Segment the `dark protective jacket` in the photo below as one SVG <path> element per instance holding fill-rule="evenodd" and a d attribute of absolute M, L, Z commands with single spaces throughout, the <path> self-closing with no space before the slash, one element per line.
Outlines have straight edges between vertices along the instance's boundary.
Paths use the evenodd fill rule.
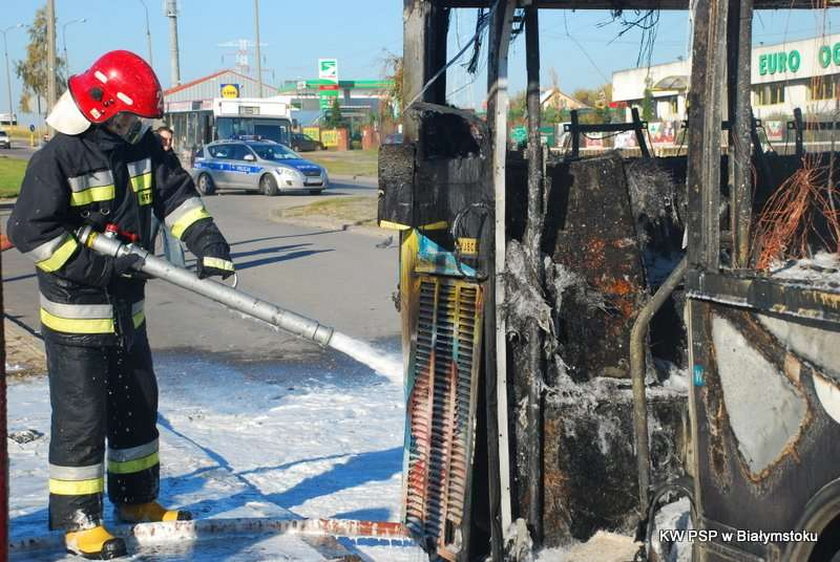
<path fill-rule="evenodd" d="M 40 314 L 45 336 L 64 344 L 100 346 L 130 341 L 135 330 L 143 324 L 144 279 L 114 276 L 114 258 L 98 254 L 79 243 L 74 233 L 80 226 L 89 225 L 102 232 L 107 223 L 115 223 L 121 232 L 138 237 L 138 242 L 148 249 L 153 247 L 150 237 L 152 212 L 201 260 L 205 257 L 228 258 L 229 247 L 202 203 L 191 178 L 172 154 L 163 150 L 157 138 L 150 132 L 136 145 L 130 145 L 100 126 L 95 126 L 80 135 L 59 134 L 33 156 L 27 168 L 19 196 L 8 223 L 8 236 L 18 249 L 36 262 L 41 302 Z"/>

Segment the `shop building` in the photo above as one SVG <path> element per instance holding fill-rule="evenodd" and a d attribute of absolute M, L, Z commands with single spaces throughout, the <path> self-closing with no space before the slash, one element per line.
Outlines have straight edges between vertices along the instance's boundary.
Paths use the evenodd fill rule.
<path fill-rule="evenodd" d="M 751 75 L 753 111 L 758 119 L 789 119 L 796 107 L 815 119 L 830 120 L 837 110 L 840 79 L 840 33 L 771 45 L 758 46 L 752 50 Z M 645 103 L 645 98 L 649 97 L 655 121 L 685 120 L 687 94 L 690 84 L 690 61 L 682 60 L 670 63 L 620 71 L 613 73 L 613 106 L 626 108 L 626 119 L 630 121 L 630 108 L 637 107 L 641 111 Z"/>

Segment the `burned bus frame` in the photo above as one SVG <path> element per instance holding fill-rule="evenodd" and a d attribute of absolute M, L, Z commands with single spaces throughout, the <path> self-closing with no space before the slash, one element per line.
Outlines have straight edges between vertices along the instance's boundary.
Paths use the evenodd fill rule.
<path fill-rule="evenodd" d="M 828 363 L 838 358 L 834 351 L 823 361 L 800 342 L 814 338 L 834 344 L 840 331 L 840 293 L 835 289 L 774 279 L 750 268 L 750 236 L 752 220 L 752 122 L 749 78 L 753 9 L 815 9 L 812 0 L 697 0 L 694 4 L 692 83 L 689 102 L 687 251 L 684 282 L 688 293 L 687 316 L 691 384 L 688 397 L 690 426 L 689 485 L 695 527 L 714 530 L 813 531 L 820 535 L 820 543 L 715 539 L 693 546 L 696 561 L 823 560 L 840 550 L 840 427 L 836 403 L 840 382 Z M 469 306 L 484 311 L 472 325 L 484 334 L 472 343 L 480 347 L 482 357 L 472 356 L 467 368 L 481 373 L 479 388 L 467 377 L 465 386 L 481 394 L 484 416 L 458 459 L 456 485 L 463 503 L 455 519 L 447 519 L 447 491 L 436 489 L 431 477 L 445 475 L 443 468 L 408 471 L 407 510 L 416 509 L 422 519 L 406 525 L 429 552 L 443 559 L 465 561 L 471 559 L 469 524 L 461 527 L 481 495 L 488 495 L 490 553 L 494 561 L 514 557 L 509 550 L 516 519 L 523 519 L 537 545 L 544 543 L 542 514 L 545 482 L 539 453 L 524 460 L 525 512 L 515 514 L 511 499 L 511 468 L 516 462 L 507 437 L 509 381 L 502 278 L 506 254 L 507 56 L 516 10 L 522 7 L 526 40 L 528 116 L 539 116 L 538 9 L 639 9 L 686 10 L 690 2 L 671 0 L 404 0 L 404 99 L 418 119 L 405 120 L 405 144 L 380 155 L 380 225 L 401 230 L 400 302 L 410 391 L 421 369 L 413 362 L 422 358 L 433 379 L 422 382 L 427 401 L 419 405 L 432 416 L 434 393 L 457 395 L 463 382 L 458 366 L 452 367 L 450 386 L 436 387 L 435 377 L 446 378 L 447 369 L 434 367 L 434 351 L 446 351 L 455 365 L 450 325 L 448 344 L 435 343 L 438 332 L 423 333 L 417 326 L 436 326 L 441 316 L 434 307 L 441 301 L 450 312 L 457 286 L 446 295 L 417 281 L 418 273 L 429 271 L 415 234 L 429 234 L 447 218 L 464 219 L 465 209 L 481 209 L 485 223 L 463 239 L 449 239 L 457 257 L 461 243 L 481 250 L 471 274 L 437 268 L 438 274 L 460 276 L 471 289 Z M 459 114 L 446 104 L 448 11 L 482 7 L 489 18 L 487 120 L 480 122 L 463 112 L 459 115 L 484 142 L 463 160 L 478 156 L 490 163 L 483 174 L 473 175 L 465 196 L 424 192 L 425 187 L 453 172 L 453 162 L 431 171 L 422 169 L 434 139 L 449 134 L 445 119 L 433 125 L 423 115 Z M 776 451 L 758 453 L 741 421 L 745 414 L 729 395 L 737 365 L 731 356 L 716 348 L 725 337 L 741 335 L 787 391 L 780 406 L 800 408 L 796 432 L 774 436 Z M 528 119 L 528 187 L 525 244 L 537 256 L 543 211 L 544 166 L 537 117 Z M 730 119 L 729 230 L 721 230 L 720 143 L 724 106 Z M 643 414 L 636 427 L 641 506 L 653 495 L 648 473 L 647 417 Z M 539 377 L 533 377 L 528 391 L 529 437 L 540 443 Z M 463 466 L 464 453 L 469 464 L 484 454 L 487 490 L 470 490 L 473 468 Z M 454 413 L 449 422 L 428 420 L 427 437 L 449 432 L 462 422 Z M 534 372 L 540 372 L 540 334 L 535 326 L 528 338 Z M 433 452 L 416 463 L 440 461 L 447 451 Z M 730 262 L 721 264 L 722 241 L 730 247 Z M 407 165 L 389 169 L 396 150 Z M 481 414 L 474 397 L 462 410 Z M 748 455 L 764 456 L 762 465 Z M 412 434 L 406 448 L 417 445 Z M 445 198 L 447 210 L 436 209 Z M 645 412 L 644 398 L 636 407 Z"/>

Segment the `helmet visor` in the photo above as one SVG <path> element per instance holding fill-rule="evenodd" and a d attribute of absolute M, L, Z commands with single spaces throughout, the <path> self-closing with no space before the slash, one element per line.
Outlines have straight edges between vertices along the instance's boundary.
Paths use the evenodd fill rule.
<path fill-rule="evenodd" d="M 117 135 L 130 144 L 137 144 L 151 127 L 153 119 L 143 118 L 131 113 L 121 112 L 108 120 L 105 124 L 110 131 Z"/>

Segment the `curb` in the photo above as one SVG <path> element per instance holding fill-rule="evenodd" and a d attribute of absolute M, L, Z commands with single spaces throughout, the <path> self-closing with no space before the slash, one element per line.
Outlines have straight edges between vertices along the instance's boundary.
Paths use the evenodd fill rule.
<path fill-rule="evenodd" d="M 343 181 L 353 181 L 361 183 L 370 185 L 372 187 L 378 186 L 378 176 L 345 175 L 338 175 L 330 174 L 329 176 L 330 180 Z"/>

